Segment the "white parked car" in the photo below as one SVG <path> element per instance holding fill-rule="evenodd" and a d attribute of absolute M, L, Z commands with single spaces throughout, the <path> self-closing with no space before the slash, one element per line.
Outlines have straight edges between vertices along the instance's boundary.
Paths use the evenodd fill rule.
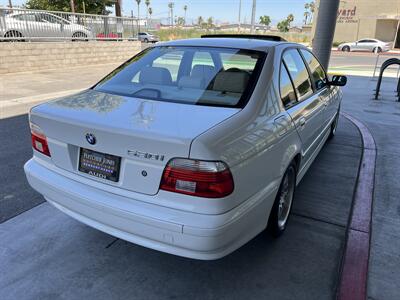
<path fill-rule="evenodd" d="M 81 39 L 84 40 L 93 36 L 92 32 L 89 29 L 82 25 L 71 22 L 54 14 L 45 12 L 37 12 L 21 11 L 14 13 L 8 14 L 3 17 L 0 17 L 0 39 L 2 37 L 10 39 L 24 40 L 28 39 L 53 40 L 59 40 L 62 38 L 77 40 Z"/>
<path fill-rule="evenodd" d="M 159 41 L 159 37 L 155 35 L 145 32 L 139 32 L 138 35 L 138 40 L 142 42 L 149 43 L 155 43 Z"/>
<path fill-rule="evenodd" d="M 266 228 L 275 236 L 282 234 L 286 227 L 296 187 L 328 138 L 335 134 L 342 95 L 338 86 L 346 84 L 346 76 L 336 76 L 330 81 L 317 60 L 307 48 L 293 43 L 260 40 L 255 38 L 204 38 L 168 42 L 146 49 L 108 75 L 92 88 L 75 95 L 62 98 L 34 107 L 29 114 L 34 156 L 24 166 L 29 184 L 57 208 L 81 222 L 122 239 L 157 250 L 196 259 L 218 259 L 230 253 L 250 240 Z"/>
<path fill-rule="evenodd" d="M 338 50 L 341 51 L 347 52 L 354 51 L 364 51 L 378 53 L 388 51 L 392 48 L 392 43 L 385 42 L 375 39 L 365 38 L 367 39 L 361 39 L 355 42 L 353 42 L 343 43 L 338 46 Z"/>

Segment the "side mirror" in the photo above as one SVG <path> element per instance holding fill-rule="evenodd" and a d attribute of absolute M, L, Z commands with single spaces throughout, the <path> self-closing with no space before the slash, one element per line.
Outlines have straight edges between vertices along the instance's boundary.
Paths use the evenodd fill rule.
<path fill-rule="evenodd" d="M 347 77 L 343 75 L 333 75 L 331 80 L 327 83 L 331 86 L 345 86 L 347 82 Z"/>

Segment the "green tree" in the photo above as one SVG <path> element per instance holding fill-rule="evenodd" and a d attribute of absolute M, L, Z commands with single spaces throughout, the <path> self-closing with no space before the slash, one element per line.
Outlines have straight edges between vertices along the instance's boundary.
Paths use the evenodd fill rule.
<path fill-rule="evenodd" d="M 207 20 L 206 25 L 207 29 L 211 29 L 214 28 L 213 18 L 211 17 L 210 16 Z"/>
<path fill-rule="evenodd" d="M 289 28 L 289 23 L 287 19 L 280 21 L 277 25 L 278 30 L 281 32 L 288 32 L 290 27 Z"/>
<path fill-rule="evenodd" d="M 310 12 L 306 11 L 304 13 L 304 24 L 307 25 L 308 21 L 308 17 L 310 16 Z"/>
<path fill-rule="evenodd" d="M 137 4 L 137 20 L 138 32 L 140 32 L 140 6 L 141 0 L 135 0 Z"/>
<path fill-rule="evenodd" d="M 184 23 L 186 26 L 186 15 L 188 7 L 187 5 L 184 5 L 183 9 L 184 11 Z"/>
<path fill-rule="evenodd" d="M 179 26 L 183 26 L 185 23 L 184 17 L 178 17 L 177 20 L 177 25 Z"/>
<path fill-rule="evenodd" d="M 289 14 L 285 20 L 283 20 L 277 24 L 277 27 L 279 31 L 284 32 L 288 32 L 290 28 L 291 23 L 294 21 L 294 17 L 293 14 Z"/>
<path fill-rule="evenodd" d="M 27 0 L 25 7 L 29 9 L 49 10 L 54 11 L 58 11 L 71 12 L 70 0 Z M 111 13 L 106 8 L 114 5 L 116 1 L 112 0 L 85 0 L 85 12 L 91 14 L 100 14 L 107 13 L 105 14 Z M 79 13 L 83 13 L 83 0 L 74 0 L 75 7 L 75 12 Z"/>
<path fill-rule="evenodd" d="M 146 23 L 148 29 L 148 12 L 150 4 L 150 0 L 145 0 L 146 10 Z"/>
<path fill-rule="evenodd" d="M 304 5 L 305 11 L 304 15 L 305 17 L 305 23 L 306 25 L 308 20 L 308 23 L 311 23 L 315 9 L 315 5 L 314 1 L 309 2 L 311 3 L 307 3 Z"/>
<path fill-rule="evenodd" d="M 315 2 L 313 1 L 309 3 L 310 15 L 310 24 L 312 20 L 314 15 L 315 9 Z"/>
<path fill-rule="evenodd" d="M 270 17 L 266 15 L 262 16 L 260 16 L 260 24 L 265 25 L 267 28 L 270 25 L 271 21 Z M 265 33 L 266 29 L 264 26 L 264 31 Z"/>
<path fill-rule="evenodd" d="M 199 16 L 197 19 L 197 24 L 199 27 L 203 27 L 202 26 L 204 22 L 204 20 L 202 16 Z"/>
<path fill-rule="evenodd" d="M 265 15 L 264 16 L 260 16 L 260 24 L 262 24 L 266 26 L 269 26 L 271 22 L 271 20 L 269 16 Z"/>
<path fill-rule="evenodd" d="M 153 10 L 150 6 L 148 9 L 149 19 L 150 23 L 151 22 L 152 14 L 153 14 Z"/>
<path fill-rule="evenodd" d="M 170 13 L 170 25 L 174 26 L 173 25 L 173 12 L 174 4 L 173 2 L 169 2 L 168 5 L 168 6 Z"/>

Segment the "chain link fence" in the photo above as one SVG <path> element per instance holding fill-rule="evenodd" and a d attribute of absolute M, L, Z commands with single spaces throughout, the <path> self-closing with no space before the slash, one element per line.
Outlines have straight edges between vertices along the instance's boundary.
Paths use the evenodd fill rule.
<path fill-rule="evenodd" d="M 44 41 L 55 41 L 66 40 L 70 41 L 107 40 L 137 40 L 139 30 L 146 30 L 147 26 L 146 20 L 127 17 L 121 17 L 63 12 L 0 7 L 0 40 L 5 41 L 33 41 L 37 40 Z"/>

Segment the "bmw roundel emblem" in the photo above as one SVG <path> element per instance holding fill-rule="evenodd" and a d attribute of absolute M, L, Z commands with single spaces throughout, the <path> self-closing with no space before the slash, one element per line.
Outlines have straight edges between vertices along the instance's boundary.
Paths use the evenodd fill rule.
<path fill-rule="evenodd" d="M 95 134 L 89 133 L 86 134 L 86 139 L 89 144 L 94 145 L 96 142 L 96 137 L 93 135 Z"/>

